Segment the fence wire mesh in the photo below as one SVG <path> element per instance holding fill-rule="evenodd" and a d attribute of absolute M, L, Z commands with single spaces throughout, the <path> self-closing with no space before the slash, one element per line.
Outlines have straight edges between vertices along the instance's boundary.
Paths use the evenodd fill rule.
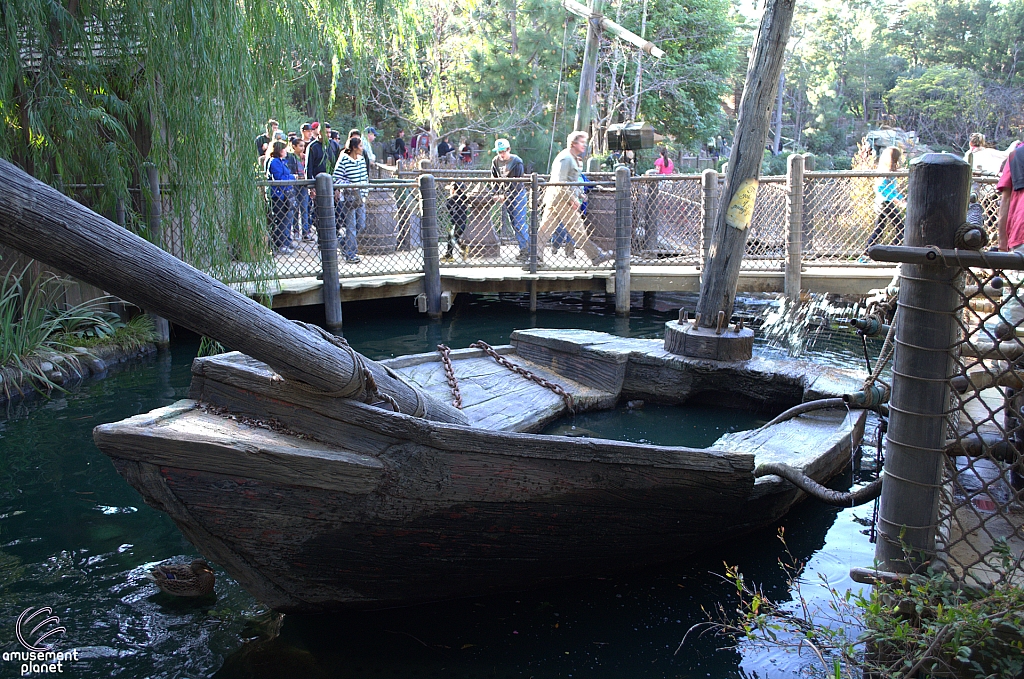
<path fill-rule="evenodd" d="M 539 174 L 536 188 L 529 177 L 514 181 L 492 179 L 488 171 L 458 165 L 411 171 L 376 163 L 365 205 L 365 227 L 359 229 L 354 257 L 345 257 L 346 211 L 340 199 L 336 212 L 342 278 L 422 273 L 422 218 L 417 178 L 426 171 L 436 177 L 439 252 L 444 269 L 529 266 L 527 251 L 534 237 L 538 271 L 611 269 L 615 244 L 616 199 L 613 173 L 592 173 L 585 184 L 556 187 Z M 174 255 L 225 280 L 237 281 L 315 277 L 321 274 L 314 186 L 312 181 L 290 183 L 293 195 L 286 200 L 274 200 L 274 183 L 264 183 L 260 191 L 266 215 L 263 231 L 238 244 L 226 226 L 234 208 L 228 200 L 211 208 L 180 202 L 171 185 L 161 187 L 162 247 Z M 868 267 L 885 266 L 862 257 L 869 243 L 891 244 L 900 242 L 904 214 L 901 209 L 881 214 L 875 199 L 878 182 L 893 177 L 897 194 L 906 195 L 908 173 L 808 172 L 803 175 L 801 223 L 803 267 L 832 266 Z M 633 176 L 630 199 L 632 206 L 631 265 L 702 267 L 710 230 L 701 175 Z M 786 177 L 762 177 L 757 195 L 742 266 L 744 272 L 783 272 L 788 256 L 790 226 L 789 187 Z M 975 198 L 967 217 L 983 223 L 994 243 L 999 203 L 994 177 L 975 176 L 972 193 Z M 100 186 L 68 186 L 64 190 L 87 205 L 116 220 L 117 202 Z M 147 192 L 134 188 L 122 205 L 128 229 L 148 234 Z M 720 199 L 724 178 L 720 174 L 712 205 Z M 224 228 L 196 228 L 213 223 Z"/>
<path fill-rule="evenodd" d="M 752 219 L 748 231 L 745 251 L 741 269 L 763 271 L 768 270 L 779 271 L 784 270 L 787 256 L 789 235 L 786 177 L 763 177 L 759 182 Z"/>
<path fill-rule="evenodd" d="M 703 258 L 704 236 L 704 201 L 702 179 L 700 175 L 686 175 L 663 178 L 646 177 L 634 179 L 631 185 L 633 208 L 632 261 L 637 264 L 648 265 L 700 266 Z"/>
<path fill-rule="evenodd" d="M 959 325 L 959 341 L 953 349 L 956 375 L 951 380 L 952 405 L 947 416 L 947 450 L 944 491 L 939 512 L 939 552 L 950 571 L 970 583 L 985 585 L 1009 579 L 1019 585 L 1024 582 L 1021 564 L 1024 554 L 1024 421 L 1024 328 L 1020 328 L 1024 317 L 1024 272 L 975 269 L 964 269 L 963 286 L 958 288 L 961 303 L 955 315 Z"/>
<path fill-rule="evenodd" d="M 839 173 L 809 173 L 805 175 L 803 203 L 802 250 L 804 259 L 808 264 L 820 266 L 891 266 L 870 262 L 864 255 L 868 245 L 893 245 L 902 243 L 905 197 L 887 210 L 881 210 L 876 197 L 878 184 L 890 176 L 894 180 L 896 194 L 906 197 L 908 173 L 886 173 L 843 172 Z"/>

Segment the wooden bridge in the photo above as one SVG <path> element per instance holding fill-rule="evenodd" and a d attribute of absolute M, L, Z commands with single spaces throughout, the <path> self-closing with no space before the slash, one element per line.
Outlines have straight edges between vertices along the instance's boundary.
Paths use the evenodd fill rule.
<path fill-rule="evenodd" d="M 517 266 L 441 268 L 442 310 L 451 305 L 458 294 L 589 292 L 613 294 L 615 290 L 615 271 L 610 268 L 583 270 L 542 271 L 532 274 Z M 802 288 L 808 292 L 850 295 L 866 295 L 870 290 L 887 287 L 896 272 L 895 268 L 826 266 L 805 268 L 802 273 Z M 424 273 L 358 276 L 340 279 L 341 302 L 399 297 L 418 297 L 424 293 Z M 651 266 L 637 265 L 630 268 L 630 290 L 637 292 L 700 292 L 700 272 L 698 266 Z M 323 282 L 314 277 L 279 279 L 272 290 L 272 308 L 323 305 Z M 783 292 L 784 272 L 780 269 L 775 271 L 747 271 L 740 273 L 739 292 Z"/>

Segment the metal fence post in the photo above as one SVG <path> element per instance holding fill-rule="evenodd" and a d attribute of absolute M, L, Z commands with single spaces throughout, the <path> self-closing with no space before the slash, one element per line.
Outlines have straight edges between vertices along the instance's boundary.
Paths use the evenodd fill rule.
<path fill-rule="evenodd" d="M 793 154 L 788 158 L 787 191 L 788 223 L 789 230 L 788 247 L 784 283 L 784 291 L 787 298 L 791 300 L 798 300 L 800 296 L 802 257 L 803 213 L 803 184 L 804 172 L 803 157 L 799 154 Z"/>
<path fill-rule="evenodd" d="M 531 174 L 531 201 L 532 207 L 530 225 L 529 260 L 530 272 L 534 274 L 537 272 L 537 262 L 539 249 L 538 244 L 538 237 L 540 214 L 540 186 L 538 174 L 535 172 Z M 535 296 L 535 287 L 533 295 Z"/>
<path fill-rule="evenodd" d="M 158 168 L 153 163 L 146 163 L 146 169 L 147 179 L 150 191 L 150 200 L 147 218 L 147 224 L 151 243 L 163 249 L 162 226 L 162 199 L 160 189 Z M 169 322 L 164 318 L 155 314 L 148 313 L 154 325 L 156 338 L 155 342 L 159 348 L 164 349 L 168 348 L 170 343 L 169 332 Z"/>
<path fill-rule="evenodd" d="M 947 430 L 947 411 L 950 406 L 950 378 L 956 373 L 952 348 L 957 340 L 957 321 L 955 314 L 960 296 L 954 284 L 961 272 L 958 267 L 903 264 L 899 291 L 892 390 L 882 489 L 879 508 L 876 558 L 883 570 L 899 572 L 915 571 L 934 555 Z M 927 154 L 911 162 L 908 192 L 909 202 L 906 224 L 906 245 L 916 247 L 953 248 L 956 230 L 963 223 L 968 203 L 970 184 L 970 166 L 955 156 L 944 154 Z"/>
<path fill-rule="evenodd" d="M 342 311 L 341 307 L 338 253 L 338 237 L 335 211 L 333 177 L 325 172 L 319 174 L 315 179 L 318 244 L 320 249 L 323 280 L 323 296 L 325 312 L 325 323 L 328 329 L 339 331 L 342 327 Z"/>
<path fill-rule="evenodd" d="M 424 292 L 426 297 L 427 313 L 430 318 L 436 319 L 441 318 L 441 287 L 438 245 L 437 206 L 435 178 L 430 174 L 421 174 L 418 179 L 421 210 L 421 231 L 424 271 Z"/>
<path fill-rule="evenodd" d="M 627 167 L 621 165 L 616 168 L 615 176 L 616 192 L 615 198 L 616 220 L 615 235 L 615 311 L 617 316 L 628 317 L 630 310 L 630 270 L 632 223 L 631 176 Z"/>
<path fill-rule="evenodd" d="M 703 214 L 701 241 L 702 254 L 701 261 L 702 270 L 707 269 L 710 245 L 712 238 L 714 226 L 717 221 L 718 203 L 718 193 L 719 175 L 716 169 L 705 169 L 702 174 Z"/>

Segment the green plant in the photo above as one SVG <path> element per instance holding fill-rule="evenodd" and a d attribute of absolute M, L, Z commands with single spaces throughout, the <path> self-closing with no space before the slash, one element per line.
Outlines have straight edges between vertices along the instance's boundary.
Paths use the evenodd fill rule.
<path fill-rule="evenodd" d="M 1024 591 L 1008 576 L 991 588 L 967 587 L 944 572 L 928 571 L 888 583 L 878 583 L 869 591 L 836 590 L 820 575 L 826 606 L 810 602 L 802 588 L 803 564 L 795 561 L 787 548 L 788 561 L 780 560 L 794 598 L 792 602 L 777 602 L 766 595 L 760 587 L 747 581 L 737 567 L 726 567 L 724 578 L 734 586 L 738 600 L 734 615 L 721 604 L 706 613 L 709 620 L 690 627 L 677 650 L 681 649 L 691 634 L 713 633 L 730 638 L 797 653 L 811 650 L 814 660 L 807 670 L 817 676 L 840 678 L 867 676 L 901 678 L 929 676 L 980 679 L 1024 677 Z M 1004 574 L 1020 573 L 1022 556 L 1014 556 L 1005 541 L 997 545 Z M 779 538 L 786 544 L 781 528 Z"/>
<path fill-rule="evenodd" d="M 66 334 L 61 338 L 61 342 L 67 346 L 86 347 L 93 347 L 99 345 L 115 346 L 127 352 L 137 351 L 152 343 L 156 340 L 156 331 L 152 319 L 148 315 L 140 314 L 125 322 L 121 321 L 117 315 L 109 312 L 100 314 L 109 321 L 109 325 L 88 327 L 83 330 L 77 332 Z"/>
<path fill-rule="evenodd" d="M 9 397 L 12 383 L 21 383 L 26 377 L 35 389 L 39 384 L 46 390 L 58 387 L 47 376 L 43 367 L 45 351 L 59 352 L 68 346 L 65 339 L 68 327 L 84 332 L 89 328 L 103 327 L 105 333 L 110 327 L 100 308 L 109 298 L 100 298 L 69 307 L 61 304 L 66 281 L 50 273 L 42 273 L 30 278 L 28 266 L 17 273 L 13 267 L 8 269 L 0 283 L 0 369 L 4 378 L 2 384 L 5 396 Z"/>

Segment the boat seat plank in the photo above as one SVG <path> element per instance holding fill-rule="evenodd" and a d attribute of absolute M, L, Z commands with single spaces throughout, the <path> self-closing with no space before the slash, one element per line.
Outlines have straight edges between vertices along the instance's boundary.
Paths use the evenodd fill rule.
<path fill-rule="evenodd" d="M 712 449 L 754 453 L 756 466 L 768 462 L 781 462 L 801 471 L 806 475 L 818 481 L 825 481 L 851 462 L 856 447 L 853 442 L 861 440 L 867 414 L 866 410 L 848 410 L 840 408 L 836 409 L 812 411 L 765 429 L 728 433 L 713 444 Z M 776 475 L 758 477 L 756 485 L 762 493 L 768 485 L 789 484 Z"/>
<path fill-rule="evenodd" d="M 547 423 L 567 412 L 564 400 L 554 392 L 509 370 L 479 350 L 452 351 L 452 364 L 462 398 L 463 410 L 472 426 L 494 431 L 525 432 L 537 431 Z M 439 355 L 422 354 L 415 357 L 404 357 L 402 363 L 387 365 L 397 374 L 438 400 L 451 401 L 453 397 Z M 508 352 L 504 352 L 513 363 L 559 386 L 572 395 L 578 411 L 597 407 L 609 407 L 615 403 L 618 395 L 579 383 L 542 366 Z"/>

